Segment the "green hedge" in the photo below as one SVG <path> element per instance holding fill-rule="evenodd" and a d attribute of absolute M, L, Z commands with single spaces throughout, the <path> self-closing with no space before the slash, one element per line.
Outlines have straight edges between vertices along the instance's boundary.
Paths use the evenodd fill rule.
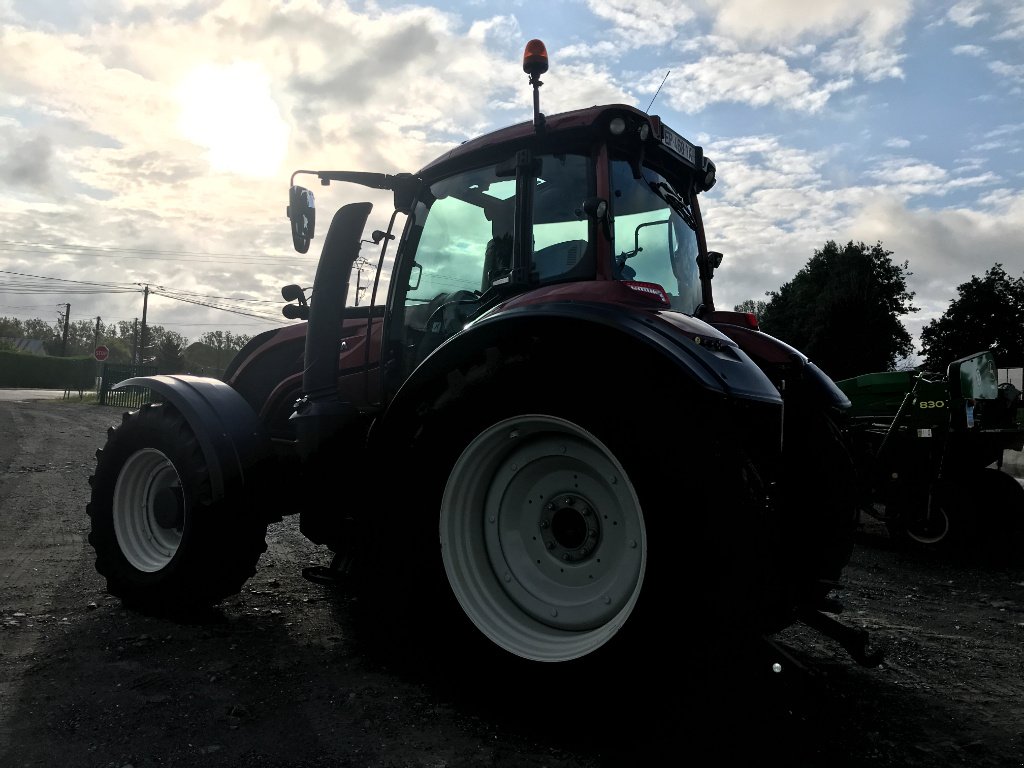
<path fill-rule="evenodd" d="M 61 358 L 43 356 L 0 350 L 0 388 L 34 388 L 78 390 L 94 390 L 100 364 L 90 356 Z"/>

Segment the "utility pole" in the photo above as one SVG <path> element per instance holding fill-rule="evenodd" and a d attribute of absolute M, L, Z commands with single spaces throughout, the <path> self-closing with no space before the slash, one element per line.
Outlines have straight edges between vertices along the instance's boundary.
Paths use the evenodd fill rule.
<path fill-rule="evenodd" d="M 141 335 L 139 347 L 139 355 L 138 364 L 144 363 L 144 357 L 146 352 L 147 340 L 147 315 L 149 288 L 147 283 L 144 288 L 144 301 L 142 317 Z"/>
<path fill-rule="evenodd" d="M 138 318 L 135 318 L 133 327 L 132 354 L 132 364 L 137 366 L 138 362 Z"/>
<path fill-rule="evenodd" d="M 96 323 L 94 331 L 94 348 L 99 345 L 99 340 L 101 324 L 101 317 L 97 315 L 96 319 Z"/>
<path fill-rule="evenodd" d="M 70 305 L 69 303 L 65 305 L 65 312 L 63 326 L 63 334 L 61 352 L 61 357 L 66 356 L 66 351 L 69 329 L 69 325 Z"/>

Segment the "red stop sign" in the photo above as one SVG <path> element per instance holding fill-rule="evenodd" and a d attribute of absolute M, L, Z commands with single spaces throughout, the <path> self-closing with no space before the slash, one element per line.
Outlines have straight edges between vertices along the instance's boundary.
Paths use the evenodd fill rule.
<path fill-rule="evenodd" d="M 103 345 L 95 347 L 94 354 L 94 358 L 98 361 L 104 361 L 108 358 L 109 354 L 109 348 Z"/>

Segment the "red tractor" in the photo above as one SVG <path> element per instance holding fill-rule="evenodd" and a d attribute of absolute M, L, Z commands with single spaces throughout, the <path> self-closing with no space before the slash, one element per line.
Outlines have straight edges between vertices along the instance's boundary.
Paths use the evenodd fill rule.
<path fill-rule="evenodd" d="M 330 568 L 313 569 L 311 578 L 342 581 L 358 591 L 363 625 L 384 641 L 472 670 L 475 659 L 582 682 L 607 680 L 614 669 L 676 657 L 682 647 L 717 648 L 754 637 L 760 642 L 801 620 L 836 639 L 862 664 L 876 664 L 865 634 L 834 619 L 842 607 L 833 594 L 851 555 L 857 521 L 855 474 L 841 427 L 851 401 L 801 352 L 759 331 L 752 315 L 715 309 L 711 283 L 723 255 L 708 250 L 698 198 L 716 184 L 716 165 L 657 117 L 617 103 L 545 117 L 536 98 L 548 57 L 541 41 L 530 41 L 523 62 L 534 90 L 534 119 L 464 142 L 415 173 L 296 171 L 394 193 L 389 228 L 362 239 L 371 203 L 345 204 L 330 221 L 310 297 L 295 285 L 283 288 L 285 316 L 302 322 L 257 335 L 232 361 L 223 380 L 172 374 L 130 379 L 118 385 L 148 388 L 154 402 L 124 415 L 98 455 L 88 510 L 97 569 L 127 606 L 174 615 L 210 606 L 239 591 L 265 550 L 267 525 L 298 513 L 302 534 L 335 554 Z M 315 233 L 314 197 L 293 178 L 287 211 L 296 250 L 306 252 Z M 351 272 L 364 243 L 378 250 L 369 300 L 348 307 Z"/>

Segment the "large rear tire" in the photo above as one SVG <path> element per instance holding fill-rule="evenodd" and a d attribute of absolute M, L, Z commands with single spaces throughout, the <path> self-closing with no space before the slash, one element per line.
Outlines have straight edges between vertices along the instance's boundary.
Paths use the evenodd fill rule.
<path fill-rule="evenodd" d="M 761 479 L 731 441 L 720 445 L 708 425 L 712 410 L 669 369 L 638 365 L 646 373 L 640 382 L 628 371 L 594 368 L 579 359 L 520 356 L 491 350 L 488 361 L 456 372 L 417 408 L 408 422 L 400 418 L 377 434 L 389 451 L 405 451 L 387 466 L 397 467 L 402 481 L 389 484 L 388 502 L 370 516 L 370 555 L 359 564 L 359 630 L 370 650 L 385 651 L 389 659 L 453 682 L 504 684 L 506 690 L 572 690 L 581 701 L 589 694 L 607 698 L 618 685 L 629 687 L 648 676 L 722 674 L 711 654 L 723 664 L 740 665 L 739 649 L 760 641 L 768 586 L 775 583 L 765 551 L 767 514 Z M 575 379 L 615 394 L 602 406 L 576 388 L 537 384 L 542 372 L 557 370 L 560 363 Z M 638 395 L 623 409 L 622 400 L 634 391 Z"/>
<path fill-rule="evenodd" d="M 440 508 L 441 555 L 450 587 L 466 615 L 483 635 L 511 654 L 537 661 L 566 661 L 591 653 L 609 641 L 630 616 L 643 585 L 648 545 L 643 512 L 628 474 L 610 449 L 579 424 L 543 414 L 526 414 L 497 422 L 481 432 L 464 449 L 450 472 Z"/>
<path fill-rule="evenodd" d="M 125 413 L 120 426 L 110 429 L 105 447 L 97 452 L 96 473 L 89 479 L 92 490 L 87 510 L 91 523 L 89 541 L 96 553 L 95 569 L 106 578 L 108 591 L 141 612 L 168 615 L 190 613 L 213 605 L 237 591 L 254 572 L 260 555 L 266 550 L 266 523 L 250 512 L 240 498 L 213 502 L 208 468 L 195 436 L 184 417 L 169 404 L 146 405 L 136 412 Z"/>

